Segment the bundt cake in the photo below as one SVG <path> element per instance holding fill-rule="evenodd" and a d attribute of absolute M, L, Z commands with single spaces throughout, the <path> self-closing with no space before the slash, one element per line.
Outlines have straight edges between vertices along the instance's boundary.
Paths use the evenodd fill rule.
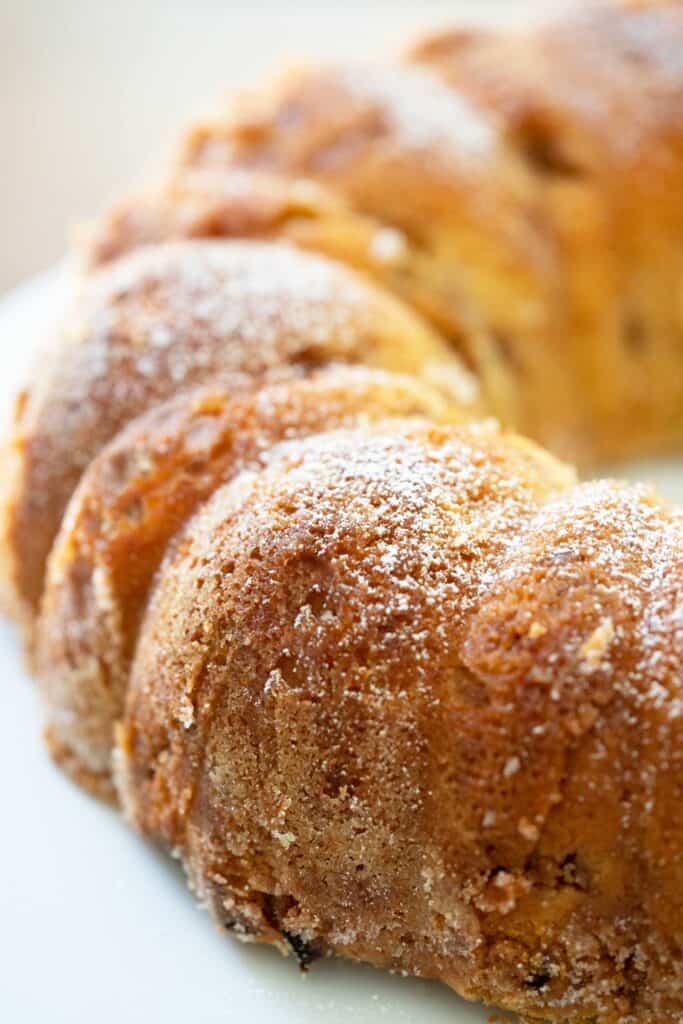
<path fill-rule="evenodd" d="M 221 929 L 295 954 L 302 966 L 331 953 L 443 981 L 462 995 L 514 1011 L 535 1024 L 680 1024 L 683 1017 L 683 515 L 645 487 L 606 481 L 580 483 L 560 456 L 583 464 L 683 443 L 683 246 L 683 7 L 672 0 L 607 0 L 528 33 L 444 31 L 415 44 L 394 67 L 298 69 L 214 122 L 192 129 L 164 181 L 118 204 L 85 233 L 74 301 L 16 406 L 6 465 L 0 534 L 3 605 L 20 625 L 45 709 L 47 744 L 56 762 L 80 785 L 120 806 L 133 826 L 181 860 L 192 886 Z"/>

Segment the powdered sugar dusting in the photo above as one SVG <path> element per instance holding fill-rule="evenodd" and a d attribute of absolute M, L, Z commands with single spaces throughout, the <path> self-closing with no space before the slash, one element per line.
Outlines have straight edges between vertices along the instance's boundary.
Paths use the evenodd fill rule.
<path fill-rule="evenodd" d="M 392 68 L 382 67 L 351 66 L 339 70 L 340 78 L 348 90 L 361 98 L 376 101 L 388 119 L 398 144 L 408 149 L 427 150 L 439 160 L 449 159 L 461 162 L 469 158 L 482 159 L 490 155 L 496 143 L 495 120 L 492 115 L 479 111 L 463 96 L 443 83 L 439 78 L 428 70 L 415 67 Z"/>
<path fill-rule="evenodd" d="M 353 344 L 355 332 L 361 325 L 367 295 L 352 274 L 322 258 L 311 256 L 284 245 L 232 244 L 204 242 L 143 251 L 115 267 L 106 285 L 112 298 L 89 327 L 93 362 L 99 362 L 99 374 L 106 375 L 115 353 L 115 331 L 120 328 L 116 315 L 117 299 L 129 303 L 137 295 L 135 328 L 141 352 L 136 365 L 143 376 L 159 374 L 164 360 L 175 383 L 182 384 L 199 360 L 213 358 L 191 341 L 202 329 L 225 342 L 221 361 L 234 369 L 269 365 L 282 358 L 286 350 L 333 343 L 343 352 Z M 236 348 L 238 338 L 243 347 Z"/>
<path fill-rule="evenodd" d="M 252 479 L 254 493 L 242 492 L 251 509 L 247 519 L 236 518 L 234 530 L 255 530 L 252 514 L 282 517 L 283 528 L 290 529 L 294 503 L 309 530 L 322 539 L 316 545 L 347 580 L 361 631 L 382 620 L 382 647 L 405 656 L 406 642 L 411 645 L 417 686 L 433 671 L 434 646 L 448 648 L 469 611 L 476 606 L 478 583 L 491 569 L 520 523 L 534 512 L 539 495 L 554 488 L 545 482 L 545 463 L 534 458 L 533 449 L 522 449 L 515 464 L 515 452 L 491 427 L 450 432 L 431 428 L 402 426 L 396 422 L 363 433 L 335 432 L 279 446 L 264 454 L 265 471 Z M 231 487 L 218 491 L 193 528 L 207 546 L 209 561 L 217 557 L 222 535 L 220 524 L 235 501 Z M 360 561 L 332 552 L 345 547 L 361 530 L 366 557 Z M 500 444 L 512 458 L 512 467 L 485 455 Z M 350 629 L 336 640 L 339 650 L 358 642 Z M 309 607 L 300 609 L 297 621 L 305 630 L 312 623 Z M 430 629 L 420 631 L 418 608 L 429 609 Z M 273 506 L 270 488 L 288 495 Z M 328 623 L 318 615 L 314 628 L 326 631 Z"/>

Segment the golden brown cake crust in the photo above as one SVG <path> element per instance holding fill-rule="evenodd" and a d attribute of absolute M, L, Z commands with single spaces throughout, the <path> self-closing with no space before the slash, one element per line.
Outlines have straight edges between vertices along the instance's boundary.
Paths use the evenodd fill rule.
<path fill-rule="evenodd" d="M 187 238 L 248 238 L 286 241 L 299 247 L 319 252 L 366 273 L 391 291 L 397 291 L 397 265 L 402 262 L 403 248 L 401 236 L 374 219 L 356 212 L 340 195 L 308 179 L 221 168 L 217 170 L 179 166 L 173 168 L 166 179 L 122 200 L 104 215 L 81 231 L 79 252 L 86 269 L 101 266 L 139 246 Z"/>
<path fill-rule="evenodd" d="M 671 369 L 679 364 L 683 317 L 680 307 L 667 298 L 677 291 L 683 265 L 678 240 L 683 230 L 683 63 L 683 9 L 677 0 L 618 2 L 584 3 L 533 33 L 472 33 L 465 39 L 438 35 L 412 51 L 415 62 L 432 70 L 481 109 L 497 115 L 507 142 L 519 151 L 538 181 L 540 209 L 558 244 L 568 317 L 565 342 L 574 349 L 581 385 L 594 407 L 596 430 L 606 432 L 605 454 L 634 451 L 681 443 L 683 423 L 683 388 L 681 375 Z"/>
<path fill-rule="evenodd" d="M 530 212 L 536 197 L 535 183 L 519 160 L 500 143 L 494 118 L 480 112 L 431 73 L 420 68 L 346 67 L 295 69 L 269 88 L 240 98 L 225 121 L 196 127 L 187 140 L 181 165 L 217 172 L 225 168 L 311 179 L 340 196 L 360 218 L 385 227 L 376 250 L 387 257 L 363 268 L 427 317 L 461 353 L 477 375 L 489 409 L 509 424 L 552 441 L 555 448 L 569 450 L 579 434 L 580 394 L 574 394 L 571 364 L 565 359 L 556 293 L 558 272 L 554 241 Z M 500 354 L 520 335 L 533 359 L 515 352 L 509 356 L 525 361 L 523 379 Z M 540 379 L 553 394 L 553 403 L 546 402 Z"/>
<path fill-rule="evenodd" d="M 683 657 L 676 617 L 683 585 L 682 521 L 646 491 L 605 483 L 569 488 L 571 478 L 530 447 L 488 431 L 380 425 L 293 442 L 274 449 L 265 469 L 219 489 L 178 540 L 161 570 L 138 647 L 121 741 L 120 787 L 129 816 L 143 831 L 179 853 L 198 892 L 225 926 L 256 939 L 316 952 L 329 951 L 444 980 L 463 994 L 518 1010 L 537 1020 L 677 1021 L 683 1008 L 680 944 L 681 771 L 680 686 Z"/>

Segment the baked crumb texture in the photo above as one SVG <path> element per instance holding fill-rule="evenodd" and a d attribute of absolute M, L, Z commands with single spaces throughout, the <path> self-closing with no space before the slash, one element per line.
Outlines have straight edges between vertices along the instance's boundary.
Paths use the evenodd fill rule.
<path fill-rule="evenodd" d="M 166 181 L 118 205 L 89 230 L 72 305 L 17 406 L 6 458 L 0 539 L 3 604 L 21 624 L 45 709 L 46 737 L 54 758 L 79 784 L 122 807 L 130 823 L 182 861 L 191 885 L 220 926 L 244 940 L 271 943 L 306 966 L 319 955 L 336 954 L 431 978 L 539 1024 L 681 1024 L 683 1012 L 683 516 L 647 488 L 606 481 L 580 484 L 556 454 L 584 462 L 676 445 L 683 440 L 683 266 L 683 8 L 676 2 L 594 3 L 532 33 L 443 32 L 417 43 L 393 68 L 300 68 L 189 134 Z"/>

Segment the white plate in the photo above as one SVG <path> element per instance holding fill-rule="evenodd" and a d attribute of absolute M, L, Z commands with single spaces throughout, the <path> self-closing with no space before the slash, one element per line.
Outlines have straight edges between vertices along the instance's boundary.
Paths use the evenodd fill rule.
<path fill-rule="evenodd" d="M 444 987 L 338 961 L 319 962 L 303 980 L 293 962 L 268 949 L 243 946 L 213 928 L 206 914 L 197 910 L 176 869 L 126 829 L 116 815 L 78 791 L 52 767 L 41 745 L 36 695 L 21 665 L 10 628 L 0 628 L 0 713 L 4 724 L 0 753 L 0 782 L 3 791 L 0 875 L 0 1021 L 10 1024 L 119 1024 L 122 1019 L 131 1024 L 203 1024 L 245 1020 L 252 1024 L 307 1024 L 385 1021 L 398 1024 L 484 1024 L 490 1012 L 462 1002 Z M 62 298 L 59 274 L 53 271 L 18 290 L 0 304 L 0 403 L 6 405 L 30 359 L 32 337 L 39 338 Z M 639 478 L 655 480 L 663 492 L 683 503 L 683 459 L 643 463 L 635 470 Z"/>

